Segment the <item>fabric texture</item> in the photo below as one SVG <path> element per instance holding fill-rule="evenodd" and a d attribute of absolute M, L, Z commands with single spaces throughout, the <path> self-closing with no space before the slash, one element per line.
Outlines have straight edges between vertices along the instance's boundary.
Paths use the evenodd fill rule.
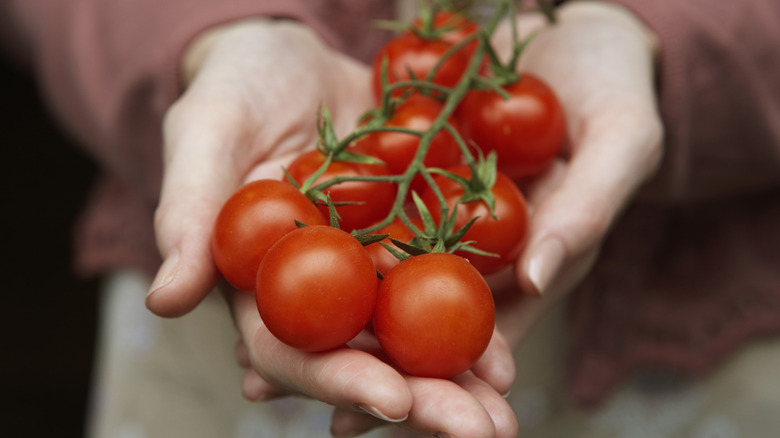
<path fill-rule="evenodd" d="M 776 225 L 780 219 L 780 37 L 780 2 L 772 0 L 718 1 L 663 1 L 615 0 L 636 13 L 659 35 L 662 48 L 659 61 L 659 102 L 667 131 L 667 152 L 661 172 L 646 192 L 662 193 L 673 201 L 661 204 L 641 198 L 616 225 L 593 272 L 571 299 L 572 381 L 576 396 L 588 405 L 600 403 L 632 371 L 651 365 L 698 373 L 706 371 L 757 334 L 776 333 L 780 327 L 780 239 Z M 153 238 L 152 219 L 161 181 L 161 123 L 164 111 L 179 96 L 178 60 L 183 49 L 196 34 L 212 26 L 242 17 L 269 16 L 297 19 L 314 28 L 330 45 L 366 61 L 388 34 L 371 28 L 370 19 L 390 17 L 392 2 L 333 0 L 306 1 L 108 0 L 10 0 L 0 4 L 0 16 L 14 18 L 3 34 L 37 76 L 54 115 L 83 143 L 105 171 L 85 211 L 78 238 L 79 270 L 88 275 L 131 266 L 152 274 L 160 263 Z"/>
<path fill-rule="evenodd" d="M 631 373 L 647 367 L 662 367 L 689 375 L 702 375 L 709 372 L 744 343 L 759 336 L 780 331 L 780 209 L 780 51 L 780 3 L 768 1 L 722 2 L 698 0 L 693 2 L 617 0 L 644 20 L 660 38 L 661 51 L 658 68 L 660 107 L 666 130 L 665 159 L 660 173 L 648 188 L 648 192 L 662 192 L 668 201 L 662 204 L 640 198 L 617 223 L 608 237 L 595 268 L 572 297 L 570 307 L 573 352 L 571 374 L 574 395 L 585 405 L 598 405 Z"/>

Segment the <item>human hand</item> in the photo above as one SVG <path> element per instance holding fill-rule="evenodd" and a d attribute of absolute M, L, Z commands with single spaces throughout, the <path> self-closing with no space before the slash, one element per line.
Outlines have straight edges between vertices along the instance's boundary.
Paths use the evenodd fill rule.
<path fill-rule="evenodd" d="M 573 2 L 558 8 L 558 24 L 548 25 L 536 14 L 519 14 L 517 22 L 520 33 L 538 32 L 520 58 L 519 70 L 536 73 L 549 83 L 558 95 L 566 111 L 569 140 L 562 157 L 525 189 L 531 211 L 528 244 L 516 267 L 515 276 L 525 296 L 504 296 L 506 302 L 497 304 L 499 326 L 511 345 L 516 345 L 551 304 L 565 295 L 584 277 L 596 259 L 601 244 L 611 225 L 658 168 L 663 154 L 662 143 L 663 129 L 656 105 L 654 85 L 654 59 L 657 43 L 651 33 L 632 14 L 618 6 L 600 2 Z M 495 41 L 497 47 L 511 47 L 509 25 L 497 30 Z M 542 299 L 528 298 L 540 295 Z"/>
<path fill-rule="evenodd" d="M 214 220 L 223 203 L 238 187 L 256 178 L 281 178 L 281 166 L 301 150 L 313 148 L 316 142 L 316 115 L 321 104 L 325 104 L 333 111 L 335 128 L 343 134 L 353 128 L 358 116 L 372 104 L 368 88 L 360 85 L 368 81 L 366 69 L 358 63 L 328 48 L 308 28 L 290 21 L 250 20 L 220 27 L 199 37 L 184 56 L 183 73 L 186 91 L 167 113 L 164 125 L 164 179 L 155 221 L 157 241 L 164 260 L 145 303 L 152 312 L 165 317 L 180 316 L 195 307 L 216 284 L 218 273 L 211 256 L 210 241 Z"/>
<path fill-rule="evenodd" d="M 182 97 L 170 110 L 165 121 L 165 175 L 156 220 L 157 240 L 165 260 L 147 298 L 147 306 L 156 314 L 168 317 L 183 315 L 196 306 L 217 282 L 218 274 L 211 257 L 209 245 L 214 220 L 224 201 L 241 185 L 254 179 L 281 177 L 280 166 L 301 150 L 314 147 L 316 136 L 315 116 L 323 101 L 332 112 L 336 129 L 341 135 L 352 129 L 359 115 L 372 104 L 368 69 L 324 46 L 309 30 L 292 22 L 250 21 L 221 28 L 197 40 L 185 58 L 185 83 L 190 84 Z M 469 436 L 480 436 L 498 428 L 500 437 L 517 430 L 514 415 L 500 394 L 507 391 L 515 375 L 509 347 L 498 336 L 473 372 L 450 381 L 405 377 L 372 354 L 371 338 L 354 348 L 316 354 L 299 352 L 277 341 L 262 324 L 251 295 L 228 290 L 231 307 L 245 347 L 245 366 L 251 366 L 243 387 L 250 400 L 291 393 L 317 398 L 337 407 L 334 430 L 365 430 L 387 421 L 404 421 L 403 426 L 432 433 L 466 431 Z M 368 422 L 369 416 L 354 414 L 363 411 L 374 415 Z"/>
<path fill-rule="evenodd" d="M 337 436 L 354 436 L 391 423 L 412 433 L 458 437 L 516 437 L 519 426 L 511 407 L 501 394 L 507 394 L 514 379 L 514 365 L 510 349 L 499 333 L 495 333 L 486 352 L 470 371 L 450 379 L 425 378 L 406 375 L 388 365 L 375 338 L 365 331 L 345 347 L 321 353 L 306 353 L 286 346 L 271 335 L 258 315 L 253 297 L 241 292 L 227 291 L 242 340 L 238 348 L 239 363 L 247 370 L 241 387 L 246 399 L 258 401 L 293 395 L 315 398 L 335 406 L 330 432 Z"/>

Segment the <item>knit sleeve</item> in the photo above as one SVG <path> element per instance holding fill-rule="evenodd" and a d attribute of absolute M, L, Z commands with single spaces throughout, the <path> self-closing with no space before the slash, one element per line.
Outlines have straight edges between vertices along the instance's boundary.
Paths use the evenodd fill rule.
<path fill-rule="evenodd" d="M 721 198 L 762 190 L 780 184 L 780 51 L 780 2 L 769 0 L 751 0 L 731 2 L 713 0 L 673 1 L 614 0 L 637 14 L 658 35 L 661 44 L 658 71 L 660 105 L 667 132 L 667 154 L 659 181 L 667 195 L 678 200 Z"/>
<path fill-rule="evenodd" d="M 288 0 L 282 1 L 254 0 L 211 1 L 207 0 L 11 0 L 5 7 L 14 24 L 16 47 L 23 46 L 42 93 L 55 117 L 108 173 L 114 175 L 153 202 L 158 194 L 161 177 L 161 121 L 166 110 L 181 92 L 179 80 L 180 57 L 190 41 L 207 28 L 246 17 L 265 16 L 295 19 L 315 30 L 326 42 L 340 50 L 342 41 L 320 12 L 334 1 Z"/>

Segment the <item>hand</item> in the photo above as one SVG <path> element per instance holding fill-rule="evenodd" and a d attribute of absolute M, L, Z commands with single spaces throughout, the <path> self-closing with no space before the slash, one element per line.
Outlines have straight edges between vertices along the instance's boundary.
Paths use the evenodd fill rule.
<path fill-rule="evenodd" d="M 644 185 L 656 172 L 661 160 L 663 130 L 656 104 L 653 71 L 657 41 L 641 22 L 621 7 L 602 2 L 573 2 L 560 7 L 557 25 L 546 25 L 539 15 L 519 15 L 517 22 L 521 34 L 538 31 L 521 57 L 519 70 L 532 72 L 545 79 L 557 93 L 567 112 L 568 145 L 562 158 L 525 190 L 531 210 L 530 234 L 526 250 L 516 266 L 516 277 L 526 297 L 512 297 L 500 310 L 508 319 L 499 318 L 500 327 L 511 345 L 516 345 L 555 300 L 560 299 L 582 279 L 595 261 L 601 244 L 611 225 Z M 497 47 L 509 47 L 510 30 L 505 25 L 495 36 Z M 541 300 L 528 298 L 541 295 Z"/>
<path fill-rule="evenodd" d="M 228 296 L 243 340 L 238 349 L 239 362 L 246 370 L 242 388 L 245 398 L 256 401 L 291 395 L 315 398 L 335 406 L 331 428 L 334 436 L 352 436 L 391 423 L 408 430 L 426 435 L 475 437 L 516 437 L 518 432 L 518 424 L 511 407 L 501 395 L 507 393 L 514 379 L 514 363 L 508 346 L 501 336 L 496 332 L 485 354 L 471 370 L 450 380 L 415 377 L 401 373 L 387 364 L 374 337 L 365 331 L 346 347 L 322 353 L 305 353 L 284 345 L 268 332 L 258 314 L 254 298 L 246 293 L 229 291 Z"/>
<path fill-rule="evenodd" d="M 159 316 L 174 317 L 189 312 L 214 288 L 219 275 L 212 261 L 209 245 L 213 222 L 222 204 L 240 185 L 258 178 L 281 177 L 281 166 L 299 151 L 314 147 L 316 136 L 315 117 L 322 101 L 332 112 L 337 131 L 342 135 L 353 128 L 360 114 L 372 105 L 368 69 L 324 46 L 309 29 L 293 22 L 254 20 L 222 27 L 198 39 L 185 56 L 184 81 L 189 87 L 180 100 L 170 109 L 165 122 L 165 171 L 161 199 L 156 216 L 157 240 L 165 260 L 147 298 L 147 307 Z M 250 367 L 243 385 L 247 398 L 260 399 L 292 393 L 311 397 L 335 405 L 334 431 L 363 431 L 389 422 L 401 422 L 404 427 L 427 432 L 465 433 L 470 436 L 514 436 L 517 426 L 513 413 L 501 394 L 507 391 L 515 375 L 510 350 L 498 335 L 483 359 L 471 372 L 450 381 L 404 376 L 371 353 L 376 353 L 375 339 L 367 337 L 348 348 L 317 354 L 303 353 L 278 342 L 262 324 L 252 296 L 234 291 L 226 292 L 243 342 L 243 365 Z"/>
<path fill-rule="evenodd" d="M 160 201 L 156 214 L 156 237 L 164 260 L 146 301 L 150 310 L 163 317 L 181 316 L 195 307 L 216 284 L 218 273 L 210 254 L 210 238 L 215 217 L 224 202 L 238 187 L 256 178 L 281 178 L 281 166 L 299 151 L 313 148 L 316 141 L 316 114 L 323 103 L 331 109 L 336 127 L 342 134 L 353 129 L 358 116 L 372 104 L 368 86 L 360 86 L 368 81 L 366 69 L 356 62 L 328 48 L 309 29 L 290 21 L 252 20 L 220 27 L 202 36 L 192 44 L 184 59 L 184 79 L 186 91 L 167 113 L 164 126 L 164 177 Z"/>

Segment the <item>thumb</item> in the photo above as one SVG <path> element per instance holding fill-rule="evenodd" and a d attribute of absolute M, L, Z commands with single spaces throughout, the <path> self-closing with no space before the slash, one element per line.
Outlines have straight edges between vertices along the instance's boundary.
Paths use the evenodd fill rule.
<path fill-rule="evenodd" d="M 607 109 L 600 111 L 589 120 L 586 128 L 579 131 L 579 138 L 571 139 L 577 148 L 568 163 L 559 162 L 529 192 L 529 203 L 532 207 L 529 243 L 517 266 L 518 281 L 524 290 L 537 294 L 547 293 L 551 289 L 570 289 L 585 275 L 595 261 L 600 245 L 611 226 L 642 184 L 654 174 L 661 160 L 662 150 L 661 144 L 662 130 L 660 120 L 652 108 L 637 108 L 613 102 Z"/>
<path fill-rule="evenodd" d="M 164 260 L 146 298 L 146 305 L 155 314 L 165 317 L 176 317 L 187 313 L 200 303 L 215 285 L 219 275 L 211 255 L 210 245 L 213 223 L 224 201 L 239 185 L 242 172 L 238 171 L 233 161 L 234 153 L 229 152 L 229 145 L 237 144 L 238 123 L 242 119 L 226 111 L 215 111 L 214 107 L 193 102 L 196 98 L 186 95 L 168 111 L 164 125 L 164 174 L 160 202 L 155 214 L 155 229 L 158 246 Z"/>

